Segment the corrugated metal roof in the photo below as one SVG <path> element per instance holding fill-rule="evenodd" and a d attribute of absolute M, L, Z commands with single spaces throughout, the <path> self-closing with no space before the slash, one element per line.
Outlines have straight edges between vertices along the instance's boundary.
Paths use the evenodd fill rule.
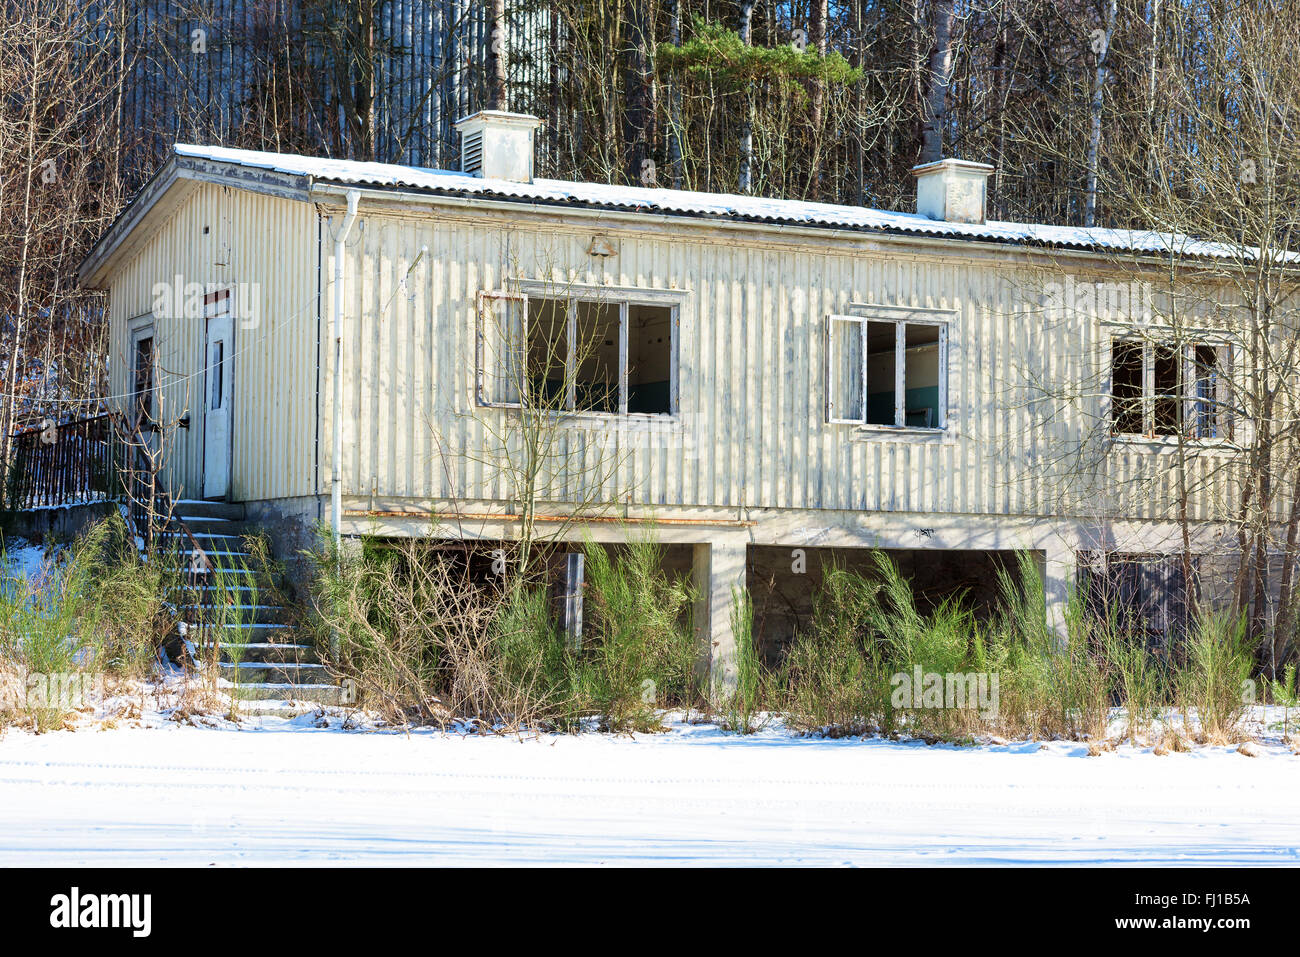
<path fill-rule="evenodd" d="M 1167 254 L 1171 250 L 1188 257 L 1237 258 L 1243 253 L 1238 248 L 1172 233 L 998 222 L 967 224 L 931 220 L 921 215 L 850 206 L 749 196 L 539 179 L 526 183 L 478 178 L 460 172 L 217 147 L 176 144 L 176 155 L 310 177 L 313 182 L 387 188 L 444 195 L 473 196 L 567 206 L 575 205 L 614 210 L 787 225 L 871 231 L 1079 249 Z M 1300 260 L 1300 253 L 1291 253 L 1288 259 Z"/>

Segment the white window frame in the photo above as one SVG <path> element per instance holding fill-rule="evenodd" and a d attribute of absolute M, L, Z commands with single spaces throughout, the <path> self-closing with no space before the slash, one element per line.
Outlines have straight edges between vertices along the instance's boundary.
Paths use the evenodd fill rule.
<path fill-rule="evenodd" d="M 492 398 L 486 394 L 487 366 L 486 346 L 488 337 L 484 321 L 491 314 L 492 308 L 490 304 L 516 302 L 521 303 L 521 336 L 526 349 L 528 326 L 528 297 L 523 294 L 500 290 L 490 291 L 481 291 L 478 295 L 475 334 L 475 396 L 477 404 L 485 407 L 519 409 L 524 408 L 524 395 L 522 390 L 518 401 L 505 401 Z"/>
<path fill-rule="evenodd" d="M 533 281 L 515 281 L 520 291 L 499 290 L 480 292 L 476 357 L 477 404 L 487 407 L 523 409 L 528 407 L 526 393 L 521 394 L 519 402 L 492 401 L 484 393 L 485 366 L 483 321 L 488 312 L 484 305 L 489 301 L 515 301 L 522 305 L 521 329 L 526 352 L 528 338 L 529 303 L 532 298 L 566 302 L 566 344 L 565 367 L 566 393 L 563 413 L 573 416 L 619 417 L 634 420 L 661 421 L 678 418 L 680 413 L 679 372 L 680 317 L 684 292 L 673 290 L 638 289 L 634 287 L 564 286 L 557 289 L 549 284 Z M 619 320 L 619 396 L 617 413 L 576 409 L 576 377 L 574 367 L 573 343 L 577 340 L 577 305 L 584 302 L 618 306 Z M 628 408 L 629 387 L 628 372 L 630 308 L 634 306 L 668 308 L 670 333 L 669 413 L 629 413 Z"/>
<path fill-rule="evenodd" d="M 854 425 L 864 430 L 881 430 L 929 434 L 946 432 L 949 426 L 947 413 L 949 368 L 948 361 L 949 319 L 935 318 L 932 311 L 919 312 L 915 315 L 898 315 L 896 310 L 891 310 L 894 314 L 887 315 L 868 312 L 829 315 L 826 327 L 825 347 L 826 351 L 827 421 L 831 424 Z M 938 328 L 938 399 L 935 425 L 928 427 L 906 426 L 906 328 L 908 324 L 933 326 Z M 895 328 L 895 365 L 894 374 L 895 420 L 893 425 L 867 422 L 869 394 L 867 336 L 869 323 L 893 324 Z M 858 324 L 860 361 L 861 365 L 860 376 L 862 393 L 860 398 L 861 418 L 849 418 L 838 415 L 834 404 L 839 393 L 835 375 L 834 326 L 837 322 Z"/>
<path fill-rule="evenodd" d="M 128 407 L 131 414 L 129 418 L 133 421 L 138 407 L 140 393 L 136 391 L 136 359 L 138 344 L 141 340 L 148 339 L 152 341 L 150 363 L 150 399 L 152 421 L 156 424 L 160 417 L 161 390 L 160 385 L 159 340 L 154 317 L 149 313 L 128 320 L 129 357 L 126 364 L 128 373 Z"/>
<path fill-rule="evenodd" d="M 1222 341 L 1196 339 L 1184 347 L 1183 370 L 1184 381 L 1189 383 L 1188 395 L 1184 403 L 1184 421 L 1187 425 L 1189 438 L 1202 442 L 1229 442 L 1233 439 L 1235 420 L 1232 403 L 1232 377 L 1235 356 L 1232 344 Z M 1196 395 L 1196 350 L 1200 347 L 1211 347 L 1215 350 L 1217 374 L 1211 414 L 1216 417 L 1216 436 L 1197 435 L 1190 431 L 1191 425 L 1198 420 L 1197 405 L 1201 401 Z"/>
<path fill-rule="evenodd" d="M 1115 333 L 1110 338 L 1110 349 L 1107 355 L 1108 382 L 1106 417 L 1110 424 L 1111 433 L 1116 439 L 1132 441 L 1172 441 L 1178 439 L 1178 434 L 1155 434 L 1155 352 L 1157 346 L 1177 348 L 1180 382 L 1179 387 L 1183 392 L 1181 404 L 1183 439 L 1204 443 L 1231 443 L 1237 422 L 1231 404 L 1235 350 L 1222 336 L 1191 334 L 1181 336 L 1137 333 Z M 1115 398 L 1115 349 L 1120 344 L 1140 345 L 1142 352 L 1141 390 L 1142 429 L 1140 433 L 1116 431 Z M 1214 347 L 1219 368 L 1215 400 L 1215 415 L 1220 417 L 1218 428 L 1219 435 L 1207 437 L 1193 434 L 1190 425 L 1196 421 L 1196 407 L 1200 400 L 1193 396 L 1191 386 L 1196 380 L 1195 352 L 1201 346 Z"/>

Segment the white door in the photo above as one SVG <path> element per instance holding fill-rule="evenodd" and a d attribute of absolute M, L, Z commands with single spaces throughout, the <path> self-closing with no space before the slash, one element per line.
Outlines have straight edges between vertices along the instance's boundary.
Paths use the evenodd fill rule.
<path fill-rule="evenodd" d="M 208 310 L 213 313 L 206 318 L 206 358 L 204 436 L 204 468 L 203 497 L 210 499 L 226 498 L 230 488 L 232 435 L 231 430 L 231 403 L 233 392 L 233 321 L 227 296 L 222 307 Z"/>

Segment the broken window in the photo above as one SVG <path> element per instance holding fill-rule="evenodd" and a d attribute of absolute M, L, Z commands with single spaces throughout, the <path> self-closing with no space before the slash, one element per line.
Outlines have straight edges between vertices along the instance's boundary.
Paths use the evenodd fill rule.
<path fill-rule="evenodd" d="M 1140 434 L 1143 430 L 1143 349 L 1141 343 L 1118 340 L 1113 344 L 1112 367 L 1112 413 L 1115 433 L 1123 434 Z"/>
<path fill-rule="evenodd" d="M 1153 404 L 1153 432 L 1157 435 L 1178 435 L 1181 429 L 1182 409 L 1179 352 L 1178 348 L 1158 343 L 1152 346 Z"/>
<path fill-rule="evenodd" d="M 627 412 L 632 413 L 669 415 L 672 411 L 672 308 L 631 303 L 628 307 L 628 329 Z"/>
<path fill-rule="evenodd" d="M 1193 438 L 1208 439 L 1229 438 L 1229 411 L 1227 401 L 1227 347 L 1201 344 L 1194 347 L 1192 365 L 1193 396 L 1191 406 L 1191 434 Z"/>
<path fill-rule="evenodd" d="M 566 368 L 568 351 L 567 338 L 568 315 L 565 303 L 555 300 L 529 299 L 528 304 L 526 362 L 529 406 L 541 408 L 554 408 L 563 407 L 567 379 Z"/>
<path fill-rule="evenodd" d="M 143 431 L 149 431 L 155 427 L 154 368 L 154 337 L 150 334 L 135 338 L 133 364 L 133 384 L 135 415 L 135 423 Z"/>
<path fill-rule="evenodd" d="M 1197 588 L 1202 556 L 1192 555 L 1185 569 L 1183 556 L 1092 551 L 1080 551 L 1078 555 L 1078 582 L 1085 609 L 1104 629 L 1112 629 L 1154 651 L 1167 650 L 1186 634 L 1189 611 L 1188 596 Z M 1191 582 L 1186 575 L 1186 570 L 1191 570 Z"/>
<path fill-rule="evenodd" d="M 526 388 L 525 333 L 527 322 L 527 301 L 525 297 L 503 293 L 484 293 L 479 296 L 477 342 L 478 401 L 488 405 L 519 407 Z"/>
<path fill-rule="evenodd" d="M 514 379 L 516 366 L 521 389 L 480 389 L 480 401 L 493 405 L 518 405 L 509 398 L 520 393 L 526 406 L 573 412 L 670 415 L 674 413 L 674 367 L 675 307 L 600 298 L 554 298 L 522 295 L 484 294 L 490 305 L 483 311 L 489 323 L 505 328 L 507 335 L 480 334 L 480 383 Z M 519 338 L 519 349 L 511 349 L 504 340 Z"/>
<path fill-rule="evenodd" d="M 891 322 L 870 321 L 866 323 L 867 382 L 866 423 L 891 426 L 902 424 L 897 421 L 897 343 L 899 324 Z"/>
<path fill-rule="evenodd" d="M 575 305 L 576 320 L 573 326 L 575 332 L 571 348 L 574 373 L 573 400 L 568 407 L 576 411 L 612 413 L 620 410 L 620 305 L 601 302 L 578 301 Z"/>
<path fill-rule="evenodd" d="M 917 428 L 931 428 L 937 426 L 939 409 L 939 327 L 934 325 L 907 323 L 905 327 L 904 355 L 905 426 Z"/>
<path fill-rule="evenodd" d="M 946 325 L 938 322 L 899 321 L 847 316 L 830 316 L 828 343 L 828 415 L 830 422 L 926 429 L 943 429 L 946 394 Z"/>
<path fill-rule="evenodd" d="M 1111 381 L 1111 402 L 1112 430 L 1117 435 L 1177 436 L 1184 433 L 1193 438 L 1227 438 L 1227 346 L 1200 343 L 1180 345 L 1170 341 L 1115 340 L 1112 344 Z"/>

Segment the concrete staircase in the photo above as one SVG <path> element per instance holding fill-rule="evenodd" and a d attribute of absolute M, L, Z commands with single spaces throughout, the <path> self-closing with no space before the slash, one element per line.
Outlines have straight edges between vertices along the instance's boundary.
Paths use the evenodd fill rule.
<path fill-rule="evenodd" d="M 334 683 L 311 646 L 294 643 L 294 636 L 285 626 L 289 613 L 276 599 L 267 573 L 254 570 L 254 560 L 244 544 L 244 506 L 223 503 L 182 501 L 175 504 L 175 513 L 194 539 L 181 533 L 168 533 L 186 562 L 193 564 L 193 549 L 196 542 L 212 571 L 193 577 L 193 583 L 173 597 L 184 611 L 191 647 L 202 629 L 217 636 L 221 677 L 232 684 L 226 690 L 240 700 L 238 712 L 245 715 L 292 715 L 312 710 L 318 705 L 344 704 L 342 689 Z"/>

